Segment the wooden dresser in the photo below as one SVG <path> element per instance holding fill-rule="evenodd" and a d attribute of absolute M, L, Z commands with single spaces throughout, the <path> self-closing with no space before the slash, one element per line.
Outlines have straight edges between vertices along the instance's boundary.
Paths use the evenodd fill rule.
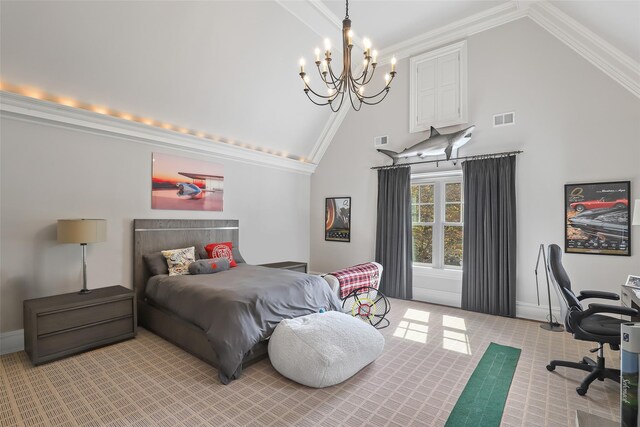
<path fill-rule="evenodd" d="M 51 361 L 84 351 L 134 337 L 137 323 L 135 293 L 131 290 L 118 285 L 104 288 L 93 289 L 89 294 L 70 293 L 24 301 L 24 332 L 25 350 L 35 365 Z"/>
<path fill-rule="evenodd" d="M 274 268 L 285 269 L 307 273 L 307 263 L 301 262 L 290 261 L 281 262 L 264 264 L 259 265 L 265 267 Z"/>

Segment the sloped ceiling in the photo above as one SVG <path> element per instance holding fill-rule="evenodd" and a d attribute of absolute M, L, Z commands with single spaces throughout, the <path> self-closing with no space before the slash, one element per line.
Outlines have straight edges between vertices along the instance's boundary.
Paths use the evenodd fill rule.
<path fill-rule="evenodd" d="M 344 2 L 327 0 L 281 1 L 204 1 L 200 2 L 142 1 L 117 2 L 109 1 L 1 1 L 0 6 L 0 77 L 4 82 L 35 87 L 47 92 L 208 133 L 237 142 L 304 157 L 313 152 L 330 118 L 329 110 L 311 104 L 303 94 L 297 66 L 298 57 L 305 55 L 311 62 L 313 49 L 326 35 L 338 43 L 340 22 L 344 15 Z M 357 35 L 370 37 L 379 50 L 506 3 L 522 7 L 531 2 L 487 1 L 363 1 L 351 0 L 350 13 Z M 552 4 L 636 61 L 640 61 L 640 1 L 553 1 Z"/>

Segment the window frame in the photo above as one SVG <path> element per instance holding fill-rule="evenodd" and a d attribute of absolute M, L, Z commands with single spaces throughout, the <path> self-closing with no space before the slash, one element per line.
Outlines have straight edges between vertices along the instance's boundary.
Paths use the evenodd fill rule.
<path fill-rule="evenodd" d="M 461 271 L 463 266 L 446 265 L 444 259 L 444 231 L 446 226 L 457 226 L 464 227 L 464 195 L 462 171 L 450 171 L 446 172 L 425 173 L 412 174 L 410 185 L 419 185 L 430 184 L 434 185 L 434 219 L 432 223 L 412 222 L 412 231 L 414 225 L 426 225 L 432 227 L 432 263 L 413 262 L 413 267 L 425 268 L 439 270 L 450 270 Z M 461 186 L 461 213 L 460 222 L 451 222 L 446 221 L 446 183 L 459 183 Z"/>

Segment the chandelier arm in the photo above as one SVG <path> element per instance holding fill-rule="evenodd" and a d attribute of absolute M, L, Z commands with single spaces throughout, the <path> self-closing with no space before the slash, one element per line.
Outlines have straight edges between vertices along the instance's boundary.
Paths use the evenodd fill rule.
<path fill-rule="evenodd" d="M 391 84 L 395 76 L 395 72 L 393 75 L 383 88 L 377 93 L 369 96 L 361 96 L 361 98 L 366 99 L 372 99 L 377 97 L 385 91 L 389 91 L 391 87 Z"/>
<path fill-rule="evenodd" d="M 330 104 L 332 111 L 335 112 L 339 111 L 343 104 L 345 95 L 344 92 L 341 92 L 340 95 L 340 101 L 336 109 L 334 111 L 333 107 L 333 103 Z"/>
<path fill-rule="evenodd" d="M 353 79 L 361 85 L 368 83 L 368 82 L 369 81 L 365 82 L 368 72 L 370 64 L 371 63 L 367 62 L 367 65 L 363 67 L 363 69 L 360 75 L 356 78 Z M 375 70 L 372 70 L 370 80 Z M 361 84 L 359 81 L 362 79 L 362 80 Z"/>
<path fill-rule="evenodd" d="M 333 106 L 333 102 L 331 102 L 330 101 L 329 106 L 334 113 L 337 113 L 342 107 L 342 103 L 344 100 L 344 93 L 341 93 L 340 100 L 337 107 L 334 110 Z"/>
<path fill-rule="evenodd" d="M 357 94 L 354 87 L 349 87 L 348 89 L 350 102 L 352 106 L 352 108 L 356 111 L 360 111 L 360 110 L 362 106 L 362 100 Z M 357 108 L 354 102 L 353 97 L 354 94 L 356 94 L 356 97 L 360 102 Z M 353 83 L 352 80 L 349 82 Z M 353 84 L 349 85 L 352 86 L 352 85 Z"/>
<path fill-rule="evenodd" d="M 330 61 L 328 64 L 328 69 L 333 81 L 341 81 L 344 73 L 344 69 L 343 71 L 340 76 L 341 77 L 336 77 L 335 72 L 334 74 Z"/>
<path fill-rule="evenodd" d="M 360 97 L 364 99 L 372 99 L 376 98 L 386 91 L 387 92 L 389 91 L 391 87 L 390 84 L 392 82 L 389 82 L 386 86 L 381 89 L 378 93 L 368 96 L 361 95 Z"/>
<path fill-rule="evenodd" d="M 365 85 L 369 83 L 372 80 L 376 70 L 374 65 L 372 65 L 372 70 L 370 76 L 369 74 L 369 79 L 363 82 L 362 84 Z"/>
<path fill-rule="evenodd" d="M 314 91 L 310 86 L 306 85 L 306 91 L 309 91 L 319 98 L 326 99 L 332 98 L 331 97 L 331 95 L 327 96 L 326 95 L 322 95 Z"/>
<path fill-rule="evenodd" d="M 362 102 L 367 105 L 376 105 L 383 101 L 385 99 L 389 92 L 389 90 L 387 90 L 385 94 L 378 100 L 374 102 L 369 102 L 365 100 L 367 99 L 363 99 Z"/>
<path fill-rule="evenodd" d="M 328 105 L 330 104 L 329 102 L 321 103 L 317 102 L 309 95 L 308 91 L 305 91 L 305 93 L 311 102 L 315 104 L 315 105 L 322 106 Z"/>
<path fill-rule="evenodd" d="M 330 87 L 333 86 L 333 89 L 337 89 L 336 84 L 336 82 L 332 75 L 327 71 L 324 72 L 320 71 L 320 63 L 316 62 L 317 69 L 322 81 L 323 81 L 328 88 L 332 88 Z M 331 76 L 331 81 L 327 80 L 327 78 L 328 74 L 330 78 Z"/>
<path fill-rule="evenodd" d="M 335 79 L 332 73 L 328 74 L 330 73 L 321 74 L 322 78 L 324 83 L 326 84 L 328 88 L 332 88 L 337 91 L 338 89 L 337 82 L 339 82 L 340 81 Z M 326 77 L 327 74 L 332 78 L 329 82 L 326 78 Z"/>

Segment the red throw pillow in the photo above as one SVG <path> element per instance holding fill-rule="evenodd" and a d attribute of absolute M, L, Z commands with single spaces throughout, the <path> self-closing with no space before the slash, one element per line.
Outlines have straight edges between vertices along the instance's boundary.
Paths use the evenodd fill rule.
<path fill-rule="evenodd" d="M 230 268 L 237 266 L 232 253 L 232 242 L 220 242 L 218 243 L 212 243 L 205 246 L 205 249 L 210 259 L 217 258 L 225 258 L 229 260 L 229 264 Z"/>

